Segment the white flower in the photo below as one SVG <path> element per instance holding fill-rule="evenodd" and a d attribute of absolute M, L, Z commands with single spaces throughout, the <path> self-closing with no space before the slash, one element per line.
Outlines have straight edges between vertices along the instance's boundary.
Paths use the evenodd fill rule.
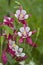
<path fill-rule="evenodd" d="M 17 10 L 15 16 L 17 19 L 22 20 L 27 19 L 29 17 L 28 13 L 27 15 L 25 10 Z"/>
<path fill-rule="evenodd" d="M 15 41 L 9 40 L 9 48 L 13 50 L 13 51 L 17 51 L 18 50 L 18 46 L 15 44 Z"/>
<path fill-rule="evenodd" d="M 25 27 L 21 27 L 20 30 L 20 32 L 18 32 L 18 36 L 25 38 L 28 36 L 31 36 L 32 35 L 32 31 L 30 31 L 30 27 L 26 26 L 28 27 L 23 28 Z"/>
<path fill-rule="evenodd" d="M 24 57 L 25 55 L 26 54 L 22 52 L 23 50 L 23 48 L 19 48 L 16 52 L 16 56 L 19 57 Z"/>

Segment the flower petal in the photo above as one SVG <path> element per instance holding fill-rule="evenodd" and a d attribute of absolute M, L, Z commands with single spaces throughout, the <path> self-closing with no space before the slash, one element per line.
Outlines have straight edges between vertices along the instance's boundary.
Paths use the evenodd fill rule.
<path fill-rule="evenodd" d="M 24 57 L 25 55 L 25 53 L 21 53 L 21 57 Z"/>
<path fill-rule="evenodd" d="M 21 32 L 20 32 L 18 32 L 18 36 L 20 36 L 21 38 L 22 34 Z"/>
<path fill-rule="evenodd" d="M 17 45 L 14 47 L 15 51 L 17 51 L 19 47 Z"/>
<path fill-rule="evenodd" d="M 20 10 L 17 10 L 16 13 L 18 16 L 20 14 Z"/>
<path fill-rule="evenodd" d="M 22 32 L 24 32 L 24 27 L 21 27 L 20 30 Z"/>
<path fill-rule="evenodd" d="M 26 32 L 29 32 L 30 31 L 30 27 L 26 27 Z"/>
<path fill-rule="evenodd" d="M 25 14 L 24 19 L 26 19 L 30 16 L 26 15 Z"/>
<path fill-rule="evenodd" d="M 32 45 L 32 39 L 29 37 L 26 38 L 26 39 L 29 44 Z"/>
<path fill-rule="evenodd" d="M 31 30 L 28 35 L 31 36 L 32 34 Z"/>
<path fill-rule="evenodd" d="M 21 10 L 21 14 L 25 15 L 26 13 L 26 11 L 25 10 Z"/>
<path fill-rule="evenodd" d="M 22 52 L 23 50 L 23 48 L 19 48 L 19 52 Z"/>
<path fill-rule="evenodd" d="M 34 43 L 33 43 L 31 38 L 29 37 L 28 36 L 27 41 L 31 46 L 36 47 L 38 46 Z"/>
<path fill-rule="evenodd" d="M 19 43 L 22 43 L 24 40 L 22 37 L 19 39 Z"/>
<path fill-rule="evenodd" d="M 2 53 L 2 60 L 5 65 L 7 62 L 6 52 L 4 50 Z"/>
<path fill-rule="evenodd" d="M 19 20 L 19 22 L 26 26 L 27 26 L 27 24 L 26 20 Z"/>
<path fill-rule="evenodd" d="M 10 44 L 12 44 L 12 40 L 10 38 L 9 43 Z"/>

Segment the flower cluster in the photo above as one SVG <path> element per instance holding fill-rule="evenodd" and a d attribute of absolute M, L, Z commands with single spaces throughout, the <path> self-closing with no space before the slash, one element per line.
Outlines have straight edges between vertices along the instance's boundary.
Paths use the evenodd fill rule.
<path fill-rule="evenodd" d="M 21 22 L 23 26 L 21 28 L 20 26 L 20 31 L 14 29 L 14 23 L 13 25 L 14 18 L 12 18 L 5 16 L 4 17 L 3 25 L 7 25 L 8 26 L 13 30 L 13 34 L 11 36 L 10 32 L 8 36 L 7 37 L 6 31 L 1 35 L 5 37 L 6 37 L 8 41 L 7 47 L 5 51 L 3 51 L 2 56 L 2 60 L 5 65 L 7 62 L 6 52 L 7 53 L 8 53 L 13 57 L 11 58 L 15 58 L 16 61 L 22 61 L 26 59 L 27 57 L 27 55 L 23 52 L 23 48 L 20 48 L 16 43 L 16 39 L 18 35 L 20 38 L 18 41 L 19 44 L 25 41 L 24 40 L 26 40 L 26 42 L 30 45 L 34 47 L 37 47 L 37 45 L 32 41 L 31 36 L 32 35 L 37 31 L 35 30 L 31 31 L 30 28 L 27 23 L 25 19 L 28 19 L 31 15 L 26 13 L 26 11 L 22 9 L 21 5 L 18 10 L 17 9 L 16 14 L 13 15 L 18 19 L 19 25 Z"/>

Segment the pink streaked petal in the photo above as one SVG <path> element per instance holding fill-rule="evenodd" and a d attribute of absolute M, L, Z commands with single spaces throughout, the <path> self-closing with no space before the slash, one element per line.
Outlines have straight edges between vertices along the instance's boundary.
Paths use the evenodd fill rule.
<path fill-rule="evenodd" d="M 29 44 L 34 47 L 36 47 L 38 46 L 34 43 L 33 43 L 31 38 L 29 37 L 26 39 Z"/>
<path fill-rule="evenodd" d="M 19 39 L 19 43 L 22 43 L 24 40 L 22 37 Z"/>
<path fill-rule="evenodd" d="M 21 61 L 26 60 L 28 57 L 26 55 L 23 57 L 16 57 L 16 61 L 20 62 Z"/>
<path fill-rule="evenodd" d="M 27 26 L 27 22 L 24 20 L 19 20 L 19 22 L 26 26 Z"/>
<path fill-rule="evenodd" d="M 10 34 L 9 33 L 8 40 L 11 39 L 12 39 L 12 35 Z"/>
<path fill-rule="evenodd" d="M 36 43 L 33 43 L 32 45 L 33 47 L 37 47 Z"/>
<path fill-rule="evenodd" d="M 13 58 L 15 55 L 15 51 L 11 51 L 13 50 L 9 48 L 9 43 L 7 46 L 6 52 L 8 52 Z"/>
<path fill-rule="evenodd" d="M 11 17 L 10 22 L 13 22 L 14 20 L 14 18 L 12 18 Z"/>
<path fill-rule="evenodd" d="M 6 16 L 4 16 L 4 20 L 7 21 L 9 21 L 9 18 Z"/>
<path fill-rule="evenodd" d="M 9 22 L 10 23 L 14 21 L 14 18 L 9 18 L 11 17 L 4 16 L 4 22 Z"/>
<path fill-rule="evenodd" d="M 32 45 L 32 39 L 29 37 L 26 38 L 26 39 L 29 44 Z"/>
<path fill-rule="evenodd" d="M 2 53 L 2 61 L 5 65 L 7 62 L 6 52 L 4 50 Z"/>

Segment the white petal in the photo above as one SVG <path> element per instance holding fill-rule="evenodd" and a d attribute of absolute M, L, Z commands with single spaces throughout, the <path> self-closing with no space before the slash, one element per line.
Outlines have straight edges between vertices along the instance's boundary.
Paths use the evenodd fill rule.
<path fill-rule="evenodd" d="M 21 27 L 20 30 L 22 32 L 24 32 L 24 27 Z"/>
<path fill-rule="evenodd" d="M 13 48 L 15 48 L 15 51 L 17 51 L 19 47 L 17 45 Z"/>
<path fill-rule="evenodd" d="M 21 32 L 20 32 L 18 32 L 18 36 L 20 36 L 21 38 L 22 34 Z"/>
<path fill-rule="evenodd" d="M 12 40 L 9 40 L 9 44 L 12 44 Z"/>
<path fill-rule="evenodd" d="M 27 35 L 31 36 L 32 34 L 32 32 L 28 32 L 30 33 Z"/>
<path fill-rule="evenodd" d="M 25 15 L 26 13 L 26 11 L 25 10 L 21 10 L 21 14 Z"/>
<path fill-rule="evenodd" d="M 12 41 L 14 45 L 15 42 L 16 41 Z"/>
<path fill-rule="evenodd" d="M 24 57 L 25 55 L 25 53 L 21 53 L 21 57 Z"/>
<path fill-rule="evenodd" d="M 6 22 L 6 19 L 2 20 L 5 22 Z"/>
<path fill-rule="evenodd" d="M 30 27 L 26 27 L 26 32 L 29 32 L 30 31 Z"/>
<path fill-rule="evenodd" d="M 19 48 L 19 52 L 22 52 L 23 50 L 23 48 Z"/>
<path fill-rule="evenodd" d="M 15 14 L 15 17 L 18 18 L 18 16 L 19 15 Z"/>
<path fill-rule="evenodd" d="M 19 57 L 21 55 L 17 54 L 16 56 Z"/>
<path fill-rule="evenodd" d="M 16 51 L 15 55 L 18 57 L 21 55 Z"/>
<path fill-rule="evenodd" d="M 24 19 L 26 19 L 30 16 L 26 15 L 25 14 Z"/>
<path fill-rule="evenodd" d="M 16 13 L 18 16 L 20 14 L 20 10 L 17 10 Z"/>

